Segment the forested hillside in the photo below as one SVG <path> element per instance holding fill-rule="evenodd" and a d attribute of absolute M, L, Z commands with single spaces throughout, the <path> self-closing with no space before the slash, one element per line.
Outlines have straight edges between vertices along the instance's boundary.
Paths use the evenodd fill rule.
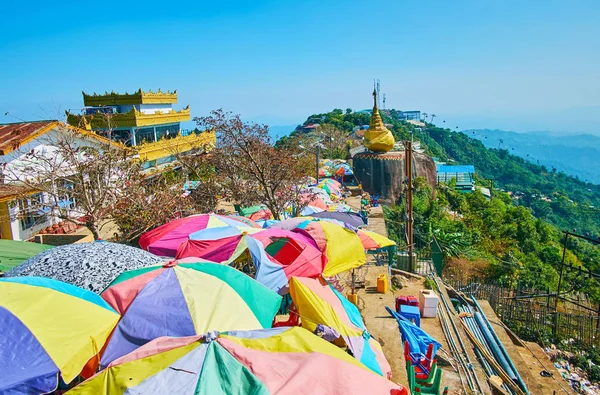
<path fill-rule="evenodd" d="M 586 182 L 556 170 L 532 163 L 511 153 L 506 149 L 486 148 L 482 142 L 461 132 L 456 132 L 429 124 L 422 128 L 397 119 L 397 110 L 382 111 L 383 120 L 389 125 L 397 140 L 411 139 L 411 133 L 415 139 L 421 142 L 427 153 L 441 161 L 460 164 L 471 164 L 475 166 L 478 183 L 489 187 L 493 182 L 494 187 L 508 192 L 511 196 L 514 204 L 528 207 L 534 216 L 552 223 L 562 230 L 575 230 L 580 234 L 585 234 L 595 238 L 600 236 L 600 185 Z M 337 109 L 327 113 L 311 115 L 304 124 L 315 123 L 322 125 L 331 125 L 349 135 L 355 126 L 369 125 L 370 114 L 365 112 L 354 112 L 350 109 L 344 110 Z"/>
<path fill-rule="evenodd" d="M 499 281 L 518 282 L 523 286 L 539 290 L 556 289 L 562 253 L 563 229 L 594 238 L 600 237 L 600 186 L 585 182 L 561 172 L 531 163 L 503 149 L 486 148 L 481 141 L 471 138 L 467 134 L 426 124 L 423 128 L 397 119 L 395 109 L 381 114 L 397 140 L 413 139 L 421 142 L 426 152 L 442 162 L 475 165 L 477 184 L 489 187 L 493 184 L 493 197 L 488 201 L 479 190 L 471 194 L 461 194 L 453 190 L 452 185 L 438 185 L 436 199 L 425 181 L 417 177 L 414 204 L 415 234 L 426 241 L 434 234 L 447 256 L 449 274 L 485 277 Z M 355 127 L 369 124 L 370 114 L 363 112 L 335 110 L 331 112 L 310 116 L 304 124 L 319 123 L 324 131 L 333 128 L 343 131 L 347 140 Z M 600 273 L 600 248 L 588 242 L 572 239 L 569 244 L 565 262 Z M 401 249 L 404 244 L 404 202 L 400 201 L 396 205 L 384 208 L 390 237 L 395 238 Z M 575 273 L 567 273 L 567 283 L 586 293 L 593 300 L 600 301 L 600 288 L 597 282 Z M 305 138 L 301 131 L 277 142 L 297 144 L 295 140 Z M 328 139 L 330 132 L 313 134 L 312 139 Z"/>

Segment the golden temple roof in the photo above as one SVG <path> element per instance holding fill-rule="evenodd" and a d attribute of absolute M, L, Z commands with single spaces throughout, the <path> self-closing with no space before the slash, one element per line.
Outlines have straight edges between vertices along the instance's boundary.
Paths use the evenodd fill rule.
<path fill-rule="evenodd" d="M 145 92 L 140 88 L 139 90 L 131 94 L 127 93 L 123 94 L 116 93 L 113 91 L 109 93 L 99 94 L 94 93 L 89 95 L 82 91 L 85 106 L 99 106 L 122 105 L 147 104 L 173 104 L 177 102 L 177 90 L 164 92 L 159 89 L 156 93 L 151 90 Z"/>
<path fill-rule="evenodd" d="M 392 133 L 385 127 L 377 106 L 377 93 L 375 89 L 373 90 L 374 104 L 370 124 L 368 129 L 364 135 L 364 144 L 366 148 L 374 152 L 387 152 L 393 149 L 395 141 Z"/>

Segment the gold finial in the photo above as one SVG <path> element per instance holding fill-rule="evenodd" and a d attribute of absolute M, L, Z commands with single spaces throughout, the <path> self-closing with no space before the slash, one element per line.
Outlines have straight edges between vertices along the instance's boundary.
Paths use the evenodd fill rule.
<path fill-rule="evenodd" d="M 377 108 L 377 99 L 376 82 L 374 78 L 374 86 L 373 95 L 372 93 L 374 100 L 374 108 Z"/>

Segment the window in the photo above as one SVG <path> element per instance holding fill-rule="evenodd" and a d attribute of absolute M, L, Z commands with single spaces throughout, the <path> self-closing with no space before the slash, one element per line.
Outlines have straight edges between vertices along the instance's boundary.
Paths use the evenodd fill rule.
<path fill-rule="evenodd" d="M 115 130 L 113 131 L 112 132 L 112 140 L 115 141 L 119 142 L 127 146 L 131 146 L 132 143 L 131 138 L 131 131 L 129 130 Z"/>
<path fill-rule="evenodd" d="M 156 132 L 157 140 L 160 140 L 162 138 L 173 138 L 177 136 L 180 130 L 180 125 L 178 124 L 172 124 L 174 125 L 160 126 L 156 127 Z"/>
<path fill-rule="evenodd" d="M 137 129 L 135 133 L 136 145 L 142 144 L 144 142 L 155 142 L 155 139 L 154 128 L 143 128 L 141 129 Z"/>
<path fill-rule="evenodd" d="M 20 224 L 21 230 L 26 230 L 32 228 L 34 225 L 46 222 L 45 207 L 43 207 L 44 199 L 43 193 L 38 193 L 20 201 Z"/>

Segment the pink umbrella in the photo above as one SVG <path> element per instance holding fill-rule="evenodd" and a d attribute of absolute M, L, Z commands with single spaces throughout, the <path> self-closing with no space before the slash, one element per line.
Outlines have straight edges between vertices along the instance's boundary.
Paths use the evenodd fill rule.
<path fill-rule="evenodd" d="M 251 220 L 247 218 L 239 216 L 225 216 L 213 214 L 199 214 L 175 220 L 161 226 L 143 234 L 139 242 L 141 248 L 157 255 L 175 257 L 177 250 L 181 244 L 189 238 L 190 234 L 202 232 L 202 237 L 197 238 L 209 239 L 213 240 L 245 232 L 250 233 L 258 231 L 262 228 Z"/>
<path fill-rule="evenodd" d="M 301 194 L 299 198 L 300 204 L 303 205 L 311 206 L 320 208 L 324 210 L 327 210 L 327 206 L 328 207 L 326 203 L 322 198 L 317 195 Z"/>

